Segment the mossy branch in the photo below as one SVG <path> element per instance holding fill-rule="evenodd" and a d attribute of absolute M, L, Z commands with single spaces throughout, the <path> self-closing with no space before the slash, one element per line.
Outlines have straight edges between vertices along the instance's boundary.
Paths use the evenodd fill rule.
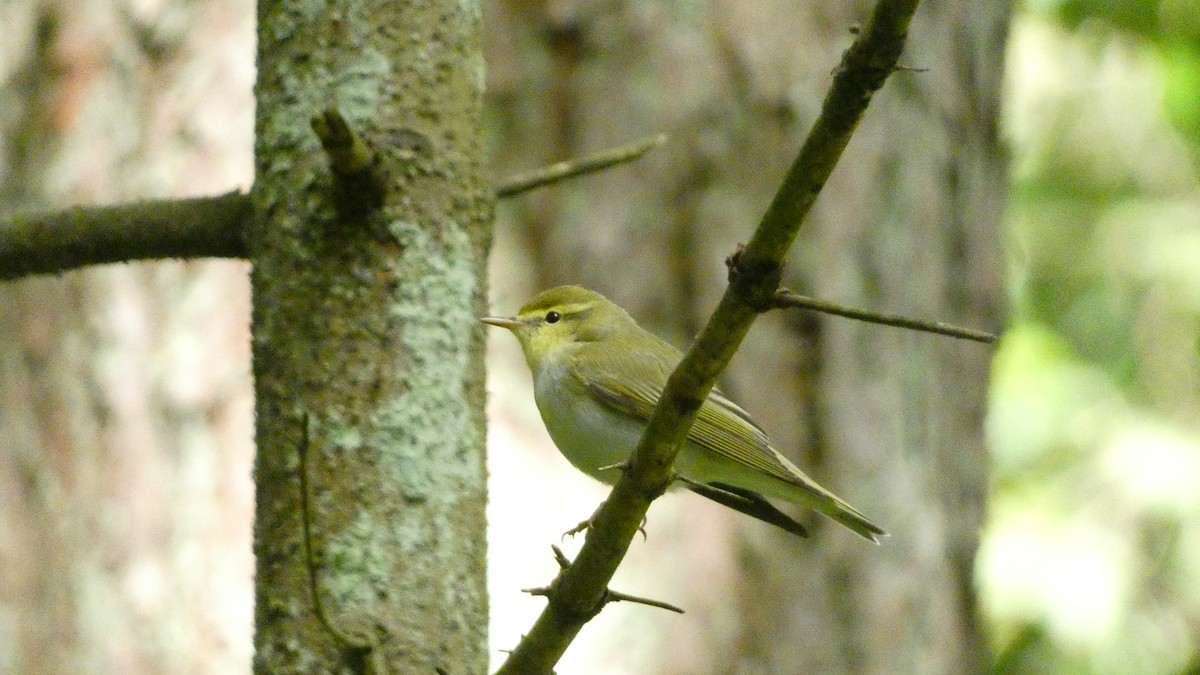
<path fill-rule="evenodd" d="M 59 273 L 87 265 L 150 259 L 215 257 L 224 258 L 245 257 L 244 230 L 251 213 L 250 199 L 244 193 L 233 192 L 218 196 L 170 200 L 156 200 L 101 207 L 74 207 L 60 212 L 21 214 L 0 221 L 0 282 L 36 274 Z"/>
<path fill-rule="evenodd" d="M 499 675 L 548 673 L 589 618 L 602 606 L 607 585 L 627 550 L 650 505 L 670 484 L 674 459 L 700 407 L 760 311 L 770 308 L 778 286 L 783 262 L 813 202 L 835 166 L 872 97 L 896 68 L 918 0 L 879 0 L 869 22 L 843 56 L 819 116 L 751 240 L 729 259 L 730 283 L 716 311 L 670 379 L 626 471 L 594 517 L 585 542 L 574 562 L 557 577 L 548 591 L 548 605 L 499 670 Z"/>

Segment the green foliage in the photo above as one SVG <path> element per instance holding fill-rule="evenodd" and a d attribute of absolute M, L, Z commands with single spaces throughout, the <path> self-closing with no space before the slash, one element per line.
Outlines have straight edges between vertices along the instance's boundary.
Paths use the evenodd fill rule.
<path fill-rule="evenodd" d="M 1194 147 L 1200 147 L 1200 35 L 1194 35 L 1189 39 L 1162 45 L 1161 54 L 1166 81 L 1166 90 L 1164 94 L 1164 108 L 1166 116 L 1177 129 L 1188 138 Z M 1194 20 L 1196 25 L 1200 25 L 1200 10 Z"/>
<path fill-rule="evenodd" d="M 1029 4 L 1015 22 L 1010 50 L 1006 132 L 1014 149 L 1014 180 L 1010 207 L 1014 321 L 997 355 L 988 432 L 995 458 L 991 518 L 977 566 L 982 599 L 996 643 L 996 673 L 1180 673 L 1200 663 L 1200 446 L 1200 30 L 1200 4 L 1192 0 L 1069 0 Z"/>

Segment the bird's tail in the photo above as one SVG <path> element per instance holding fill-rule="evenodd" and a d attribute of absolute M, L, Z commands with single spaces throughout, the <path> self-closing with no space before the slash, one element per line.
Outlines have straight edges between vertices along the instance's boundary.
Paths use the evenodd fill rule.
<path fill-rule="evenodd" d="M 808 497 L 804 502 L 820 512 L 874 543 L 879 544 L 879 538 L 889 536 L 887 532 L 872 522 L 864 515 L 856 509 L 832 493 L 811 481 L 799 482 L 796 485 L 806 492 Z"/>

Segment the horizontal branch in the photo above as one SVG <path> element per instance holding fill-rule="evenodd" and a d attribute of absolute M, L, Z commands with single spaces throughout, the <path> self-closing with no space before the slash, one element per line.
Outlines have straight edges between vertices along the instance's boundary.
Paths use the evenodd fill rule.
<path fill-rule="evenodd" d="M 778 288 L 783 262 L 810 208 L 849 141 L 874 93 L 896 68 L 918 0 L 879 0 L 867 25 L 844 54 L 819 115 L 750 242 L 729 260 L 730 283 L 715 312 L 670 378 L 628 467 L 593 518 L 585 543 L 573 563 L 554 580 L 546 609 L 497 672 L 501 673 L 548 674 L 584 624 L 601 608 L 607 587 L 653 500 L 665 491 L 672 478 L 673 461 L 702 404 L 761 309 L 766 309 Z"/>
<path fill-rule="evenodd" d="M 899 327 L 985 343 L 995 343 L 998 339 L 996 335 L 984 331 L 951 325 L 946 323 L 913 318 L 839 305 L 831 302 L 793 293 L 785 290 L 779 290 L 773 299 L 771 308 L 788 308 L 805 309 L 882 325 Z"/>
<path fill-rule="evenodd" d="M 74 207 L 60 212 L 19 214 L 0 221 L 0 281 L 38 274 L 57 274 L 87 265 L 151 259 L 208 257 L 245 257 L 245 244 L 242 237 L 252 210 L 248 196 L 237 191 L 225 195 L 171 200 L 156 200 L 101 207 Z"/>
<path fill-rule="evenodd" d="M 250 198 L 246 193 L 232 192 L 225 195 L 174 200 L 152 200 L 109 206 L 72 207 L 64 211 L 18 214 L 0 218 L 0 282 L 38 274 L 56 274 L 89 265 L 169 258 L 249 258 L 244 236 L 252 214 Z M 665 142 L 666 135 L 659 135 L 513 176 L 495 186 L 496 198 L 507 198 L 546 185 L 635 160 Z M 322 141 L 334 144 L 330 155 L 336 172 L 359 171 L 370 158 L 369 151 L 349 128 L 332 127 L 329 114 L 314 123 L 321 127 Z M 350 190 L 349 195 L 362 197 L 359 190 Z"/>

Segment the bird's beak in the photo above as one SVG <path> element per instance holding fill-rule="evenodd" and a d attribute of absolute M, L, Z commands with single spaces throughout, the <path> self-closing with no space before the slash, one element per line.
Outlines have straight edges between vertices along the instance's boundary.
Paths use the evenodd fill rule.
<path fill-rule="evenodd" d="M 481 317 L 480 321 L 487 324 L 504 328 L 511 330 L 514 330 L 522 324 L 517 318 L 499 317 Z"/>

